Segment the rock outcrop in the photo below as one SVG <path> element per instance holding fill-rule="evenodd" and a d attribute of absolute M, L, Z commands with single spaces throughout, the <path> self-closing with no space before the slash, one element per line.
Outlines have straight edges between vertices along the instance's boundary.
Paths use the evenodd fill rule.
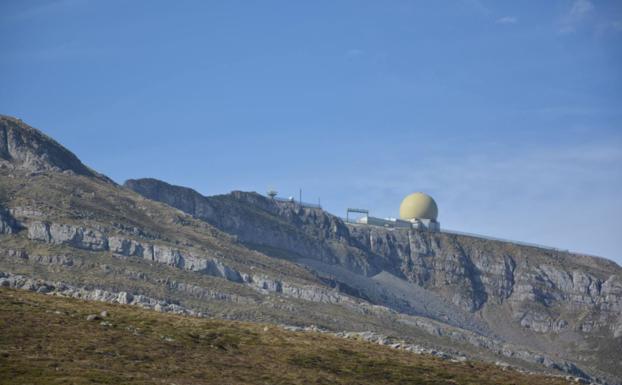
<path fill-rule="evenodd" d="M 184 307 L 180 305 L 138 294 L 134 295 L 124 291 L 119 292 L 115 292 L 99 289 L 90 289 L 83 287 L 78 287 L 60 282 L 52 282 L 39 279 L 34 279 L 26 276 L 0 272 L 0 287 L 5 287 L 32 291 L 40 293 L 57 295 L 88 300 L 140 306 L 141 307 L 158 311 L 198 316 L 202 316 L 202 313 Z"/>
<path fill-rule="evenodd" d="M 0 114 L 0 161 L 4 160 L 4 165 L 19 168 L 30 172 L 53 171 L 66 171 L 81 175 L 101 178 L 110 181 L 86 166 L 71 152 L 51 138 L 29 126 L 19 119 Z"/>
<path fill-rule="evenodd" d="M 99 231 L 65 224 L 51 223 L 35 221 L 28 224 L 28 238 L 35 240 L 58 244 L 67 244 L 74 247 L 88 250 L 101 251 L 108 249 L 108 241 L 104 234 Z"/>
<path fill-rule="evenodd" d="M 619 310 L 622 305 L 622 296 L 615 295 L 622 272 L 619 266 L 605 260 L 593 259 L 590 263 L 601 268 L 595 269 L 588 268 L 568 253 L 450 234 L 346 224 L 342 220 L 319 209 L 302 207 L 294 203 L 271 200 L 254 193 L 234 192 L 226 196 L 204 197 L 192 190 L 149 179 L 127 181 L 126 186 L 151 199 L 159 200 L 205 221 L 229 233 L 236 235 L 238 239 L 263 251 L 317 268 L 318 262 L 326 266 L 340 267 L 362 276 L 371 277 L 386 272 L 405 281 L 439 294 L 447 301 L 470 313 L 482 310 L 485 306 L 508 304 L 512 309 L 512 318 L 523 327 L 538 333 L 558 332 L 571 327 L 578 330 L 609 328 L 611 332 L 620 329 Z M 571 325 L 572 320 L 562 318 L 560 307 L 573 313 L 587 312 L 592 315 L 582 324 Z M 365 289 L 352 282 L 347 281 L 342 283 L 361 290 L 365 295 Z"/>
<path fill-rule="evenodd" d="M 21 226 L 15 218 L 11 215 L 9 211 L 0 206 L 0 234 L 12 234 L 17 232 L 17 231 L 21 230 Z"/>
<path fill-rule="evenodd" d="M 32 240 L 55 244 L 66 244 L 72 247 L 93 251 L 109 251 L 118 256 L 131 257 L 139 257 L 154 262 L 163 264 L 180 269 L 198 272 L 209 276 L 223 278 L 231 282 L 240 283 L 262 292 L 272 292 L 281 293 L 289 297 L 316 302 L 331 303 L 339 303 L 348 302 L 353 303 L 351 299 L 330 288 L 325 287 L 294 284 L 270 277 L 263 274 L 256 274 L 238 270 L 224 263 L 217 258 L 206 256 L 200 256 L 186 250 L 163 245 L 137 241 L 133 239 L 120 236 L 107 236 L 99 231 L 82 227 L 63 224 L 34 221 L 28 224 L 28 237 Z M 64 264 L 70 263 L 66 257 L 53 256 L 47 257 L 38 256 L 38 262 L 46 264 L 57 262 Z M 29 257 L 24 253 L 24 259 Z"/>

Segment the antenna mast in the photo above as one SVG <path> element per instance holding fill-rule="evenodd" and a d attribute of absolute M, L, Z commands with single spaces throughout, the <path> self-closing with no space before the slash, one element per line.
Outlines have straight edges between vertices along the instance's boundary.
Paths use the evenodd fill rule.
<path fill-rule="evenodd" d="M 277 195 L 277 191 L 273 189 L 269 189 L 267 193 L 267 194 L 271 199 L 275 199 L 275 198 Z"/>

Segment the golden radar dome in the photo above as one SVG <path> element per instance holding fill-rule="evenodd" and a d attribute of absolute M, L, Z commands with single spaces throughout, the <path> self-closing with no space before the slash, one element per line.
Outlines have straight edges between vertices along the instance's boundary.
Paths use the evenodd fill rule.
<path fill-rule="evenodd" d="M 438 215 L 438 209 L 436 203 L 433 198 L 426 194 L 421 192 L 417 192 L 411 194 L 404 198 L 400 206 L 400 218 L 404 220 L 423 219 L 436 220 Z"/>

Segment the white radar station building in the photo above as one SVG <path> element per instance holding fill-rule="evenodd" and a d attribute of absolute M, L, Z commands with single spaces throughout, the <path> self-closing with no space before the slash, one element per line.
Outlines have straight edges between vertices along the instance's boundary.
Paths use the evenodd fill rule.
<path fill-rule="evenodd" d="M 437 220 L 438 214 L 438 208 L 436 203 L 432 197 L 422 192 L 415 192 L 404 198 L 400 206 L 400 219 L 406 221 L 411 222 L 414 228 L 421 229 L 426 229 L 432 231 L 440 231 L 440 224 Z"/>
<path fill-rule="evenodd" d="M 383 219 L 370 216 L 367 210 L 355 209 L 348 209 L 347 215 L 351 212 L 365 213 L 365 215 L 357 220 L 356 223 L 386 227 L 412 228 L 422 230 L 435 231 L 440 231 L 440 224 L 437 220 L 438 216 L 438 208 L 436 203 L 432 197 L 422 192 L 416 192 L 407 196 L 402 200 L 399 211 L 400 219 L 390 218 Z"/>

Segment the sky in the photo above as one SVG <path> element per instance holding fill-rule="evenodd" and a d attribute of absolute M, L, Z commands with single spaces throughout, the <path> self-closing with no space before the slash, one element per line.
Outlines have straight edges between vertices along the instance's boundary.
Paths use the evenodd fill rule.
<path fill-rule="evenodd" d="M 427 1 L 164 1 L 72 0 L 36 1 L 0 0 L 0 113 L 18 117 L 58 140 L 90 166 L 120 183 L 129 178 L 152 177 L 193 188 L 207 196 L 242 190 L 264 193 L 271 187 L 285 197 L 302 195 L 303 201 L 317 202 L 334 214 L 345 216 L 346 207 L 366 208 L 377 217 L 396 217 L 402 197 L 414 191 L 425 191 L 436 199 L 442 228 L 542 244 L 607 257 L 622 264 L 622 2 L 589 0 L 513 1 L 457 0 Z"/>

